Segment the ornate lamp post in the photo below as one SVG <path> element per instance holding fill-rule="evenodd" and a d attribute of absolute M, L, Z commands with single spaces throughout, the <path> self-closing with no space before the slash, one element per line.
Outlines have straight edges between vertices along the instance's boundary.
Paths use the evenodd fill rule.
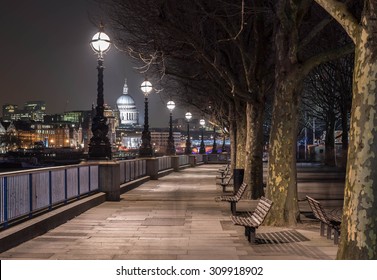
<path fill-rule="evenodd" d="M 190 137 L 189 123 L 192 117 L 192 114 L 189 112 L 188 111 L 185 115 L 185 117 L 187 121 L 187 137 L 185 150 L 185 154 L 187 154 L 187 155 L 192 153 Z"/>
<path fill-rule="evenodd" d="M 175 155 L 176 153 L 176 152 L 173 135 L 172 122 L 172 112 L 175 107 L 175 105 L 174 101 L 168 101 L 167 104 L 167 108 L 168 108 L 170 112 L 169 125 L 169 134 L 167 146 L 167 155 Z"/>
<path fill-rule="evenodd" d="M 224 134 L 223 138 L 222 149 L 222 153 L 226 152 L 225 144 L 226 138 Z"/>
<path fill-rule="evenodd" d="M 202 118 L 199 122 L 201 126 L 201 142 L 199 152 L 201 154 L 205 154 L 205 150 L 204 137 L 204 132 L 205 120 L 203 119 Z"/>
<path fill-rule="evenodd" d="M 93 117 L 91 130 L 93 135 L 90 140 L 89 147 L 89 159 L 111 159 L 111 146 L 109 140 L 107 136 L 108 130 L 107 119 L 104 115 L 103 73 L 104 69 L 103 64 L 103 56 L 109 49 L 111 44 L 109 36 L 103 32 L 103 26 L 101 23 L 100 27 L 100 31 L 95 34 L 92 38 L 90 44 L 92 48 L 98 56 L 98 63 L 97 68 L 98 72 L 97 93 L 97 104 L 95 110 L 95 116 Z"/>
<path fill-rule="evenodd" d="M 214 134 L 213 138 L 214 140 L 213 145 L 212 154 L 217 154 L 217 150 L 216 137 L 216 129 L 215 124 L 213 128 L 215 129 L 213 130 Z"/>
<path fill-rule="evenodd" d="M 151 145 L 151 137 L 149 129 L 148 116 L 148 96 L 149 94 L 152 90 L 152 84 L 146 79 L 141 85 L 141 89 L 145 97 L 145 113 L 144 128 L 142 134 L 142 143 L 139 149 L 139 156 L 142 157 L 152 157 L 154 153 L 153 154 L 153 149 Z"/>

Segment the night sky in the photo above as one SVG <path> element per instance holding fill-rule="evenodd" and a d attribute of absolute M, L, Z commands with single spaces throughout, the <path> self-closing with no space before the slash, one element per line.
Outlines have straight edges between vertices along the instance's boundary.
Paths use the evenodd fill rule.
<path fill-rule="evenodd" d="M 98 30 L 97 26 L 92 21 L 95 14 L 95 6 L 91 0 L 0 0 L 0 48 L 1 52 L 0 77 L 0 108 L 5 104 L 16 104 L 22 109 L 25 101 L 45 100 L 48 114 L 53 114 L 73 110 L 90 110 L 92 104 L 96 102 L 97 86 L 97 57 L 89 46 L 90 39 Z M 113 46 L 105 56 L 104 88 L 105 102 L 114 108 L 118 97 L 122 94 L 124 79 L 128 79 L 129 94 L 133 97 L 140 112 L 140 124 L 144 123 L 144 99 L 139 87 L 145 77 L 133 69 L 134 66 L 126 54 L 121 52 Z M 165 100 L 156 94 L 150 94 L 150 127 L 168 127 L 168 112 Z M 111 32 L 107 30 L 105 22 L 105 31 L 111 38 Z"/>

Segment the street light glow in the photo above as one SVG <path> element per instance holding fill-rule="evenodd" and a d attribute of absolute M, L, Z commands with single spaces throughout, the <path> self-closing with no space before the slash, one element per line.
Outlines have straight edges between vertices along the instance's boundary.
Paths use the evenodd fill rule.
<path fill-rule="evenodd" d="M 141 90 L 144 94 L 145 96 L 149 96 L 148 95 L 152 90 L 152 84 L 147 80 L 145 80 L 141 85 Z"/>
<path fill-rule="evenodd" d="M 93 50 L 97 53 L 101 55 L 102 54 L 109 50 L 111 44 L 109 36 L 105 33 L 100 31 L 101 32 L 98 32 L 93 36 L 91 41 L 90 44 Z"/>
<path fill-rule="evenodd" d="M 188 111 L 185 115 L 186 120 L 189 121 L 191 120 L 192 116 L 193 115 L 189 112 Z"/>
<path fill-rule="evenodd" d="M 175 107 L 175 102 L 173 101 L 168 101 L 167 104 L 167 108 L 172 112 Z"/>

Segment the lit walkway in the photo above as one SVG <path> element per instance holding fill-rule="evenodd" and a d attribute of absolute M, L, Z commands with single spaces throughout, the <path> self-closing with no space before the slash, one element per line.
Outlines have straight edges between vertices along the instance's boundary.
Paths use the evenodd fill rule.
<path fill-rule="evenodd" d="M 260 243 L 256 245 L 249 244 L 243 234 L 245 228 L 232 225 L 228 203 L 215 202 L 214 197 L 221 194 L 221 188 L 215 185 L 215 177 L 219 165 L 203 165 L 172 173 L 155 181 L 150 181 L 122 195 L 121 202 L 106 202 L 92 209 L 47 233 L 0 254 L 0 259 L 175 259 L 290 259 L 335 259 L 337 248 L 333 242 L 319 235 L 319 224 L 307 221 L 295 228 L 260 227 L 257 231 L 257 237 Z M 307 193 L 321 195 L 321 184 L 315 184 L 309 179 L 302 179 L 298 189 L 305 191 L 298 196 L 302 197 Z M 326 183 L 324 194 L 333 193 L 337 197 L 342 197 L 342 184 L 330 178 L 330 184 Z M 252 201 L 244 201 L 238 205 L 237 211 L 250 210 L 256 203 Z M 299 206 L 305 209 L 307 202 L 302 202 Z"/>

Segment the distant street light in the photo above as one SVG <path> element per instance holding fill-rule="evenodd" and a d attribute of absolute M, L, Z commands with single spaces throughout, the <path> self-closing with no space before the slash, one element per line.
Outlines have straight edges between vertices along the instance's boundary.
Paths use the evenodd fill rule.
<path fill-rule="evenodd" d="M 175 106 L 175 105 L 174 101 L 168 101 L 167 106 L 170 112 L 169 125 L 169 135 L 168 139 L 166 155 L 175 155 L 176 153 L 176 151 L 174 141 L 172 125 L 172 111 L 174 110 Z"/>
<path fill-rule="evenodd" d="M 201 126 L 201 142 L 199 152 L 201 154 L 205 154 L 206 150 L 205 152 L 204 136 L 204 132 L 205 120 L 203 119 L 202 118 L 199 122 Z"/>
<path fill-rule="evenodd" d="M 151 157 L 155 154 L 151 145 L 151 135 L 149 129 L 148 108 L 148 96 L 152 90 L 152 85 L 146 78 L 145 80 L 141 85 L 141 89 L 144 95 L 145 99 L 145 109 L 144 128 L 142 134 L 142 141 L 141 145 L 139 149 L 139 157 Z"/>
<path fill-rule="evenodd" d="M 111 159 L 111 146 L 109 140 L 107 136 L 108 130 L 107 119 L 104 115 L 104 106 L 103 83 L 103 73 L 104 69 L 103 64 L 103 56 L 109 49 L 111 44 L 109 36 L 103 32 L 104 29 L 102 23 L 100 26 L 100 31 L 95 34 L 92 38 L 90 45 L 95 52 L 98 56 L 97 60 L 98 62 L 97 68 L 98 72 L 97 93 L 97 97 L 96 114 L 92 121 L 92 125 L 91 130 L 93 135 L 90 140 L 89 147 L 89 159 Z"/>
<path fill-rule="evenodd" d="M 187 121 L 187 137 L 185 150 L 185 154 L 190 155 L 188 154 L 192 154 L 191 143 L 190 138 L 190 134 L 189 123 L 192 117 L 192 114 L 189 112 L 188 111 L 185 115 L 185 117 Z"/>

